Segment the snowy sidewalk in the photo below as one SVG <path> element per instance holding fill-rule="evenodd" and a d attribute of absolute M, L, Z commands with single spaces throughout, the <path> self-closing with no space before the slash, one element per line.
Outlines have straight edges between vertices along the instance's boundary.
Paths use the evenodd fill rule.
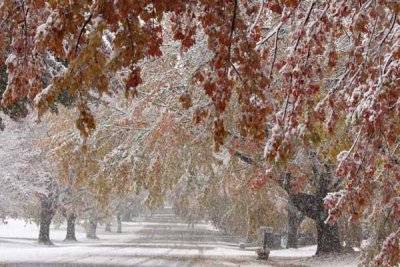
<path fill-rule="evenodd" d="M 144 222 L 124 223 L 122 234 L 104 232 L 104 226 L 98 229 L 99 240 L 87 240 L 81 227 L 77 227 L 77 233 L 78 243 L 62 243 L 65 233 L 65 228 L 51 229 L 51 239 L 55 243 L 54 247 L 38 246 L 36 239 L 39 230 L 35 225 L 13 220 L 9 220 L 7 225 L 0 224 L 0 266 L 116 266 L 139 266 L 143 267 L 154 266 L 245 266 L 356 266 L 355 256 L 341 258 L 341 262 L 336 262 L 329 259 L 322 265 L 319 260 L 307 259 L 315 253 L 315 247 L 310 247 L 298 249 L 272 251 L 270 259 L 265 262 L 256 261 L 255 250 L 241 250 L 231 237 L 225 236 L 211 226 L 206 224 L 196 225 L 195 229 L 188 229 L 186 224 L 177 222 L 159 222 L 153 219 Z"/>

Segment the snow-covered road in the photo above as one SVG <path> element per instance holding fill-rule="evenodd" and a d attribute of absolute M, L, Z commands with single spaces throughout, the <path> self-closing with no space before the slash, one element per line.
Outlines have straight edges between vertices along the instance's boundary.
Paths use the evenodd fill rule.
<path fill-rule="evenodd" d="M 311 247 L 294 250 L 282 250 L 272 251 L 270 259 L 266 262 L 257 261 L 254 249 L 240 250 L 233 237 L 225 236 L 208 224 L 199 224 L 193 229 L 188 229 L 186 224 L 170 218 L 160 219 L 151 218 L 141 222 L 123 223 L 123 234 L 104 232 L 104 226 L 98 229 L 99 240 L 87 240 L 81 227 L 77 226 L 77 233 L 78 243 L 64 243 L 65 227 L 58 229 L 52 228 L 51 238 L 56 245 L 51 247 L 39 246 L 36 240 L 38 230 L 35 224 L 26 224 L 21 221 L 10 220 L 7 225 L 0 224 L 0 266 L 115 266 L 189 266 L 304 266 L 318 266 L 321 262 L 317 262 L 310 264 L 305 264 L 304 260 L 314 254 L 316 247 Z M 340 263 L 332 265 L 332 261 L 322 266 L 357 266 L 353 256 L 351 260 L 347 259 Z"/>

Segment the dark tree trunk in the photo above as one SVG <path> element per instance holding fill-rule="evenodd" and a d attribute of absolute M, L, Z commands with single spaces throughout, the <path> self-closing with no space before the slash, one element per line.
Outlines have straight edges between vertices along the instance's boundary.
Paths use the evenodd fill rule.
<path fill-rule="evenodd" d="M 292 201 L 289 201 L 287 211 L 288 209 L 288 233 L 287 248 L 297 248 L 298 246 L 298 230 L 305 216 L 293 205 Z"/>
<path fill-rule="evenodd" d="M 298 229 L 299 225 L 295 223 L 297 221 L 289 216 L 288 225 L 288 235 L 287 244 L 286 248 L 297 248 L 298 246 Z"/>
<path fill-rule="evenodd" d="M 38 240 L 39 244 L 50 245 L 52 245 L 52 242 L 50 240 L 50 225 L 55 212 L 53 203 L 51 198 L 46 196 L 41 196 L 40 200 L 41 204 L 40 223 L 39 234 L 39 238 Z"/>
<path fill-rule="evenodd" d="M 325 223 L 328 213 L 323 204 L 323 198 L 303 193 L 290 196 L 292 202 L 303 214 L 312 219 L 315 220 L 317 227 L 317 251 L 316 255 L 319 255 L 327 253 L 334 253 L 341 252 L 342 249 L 340 241 L 338 228 L 337 224 L 330 225 Z"/>
<path fill-rule="evenodd" d="M 50 229 L 51 219 L 48 218 L 48 215 L 44 215 L 47 218 L 43 218 L 43 216 L 42 214 L 41 216 L 40 226 L 39 233 L 39 243 L 41 244 L 48 245 L 52 245 L 52 243 L 50 240 Z"/>
<path fill-rule="evenodd" d="M 75 214 L 71 214 L 67 216 L 67 232 L 66 236 L 65 241 L 77 241 L 75 234 L 75 223 L 76 219 Z"/>
<path fill-rule="evenodd" d="M 111 223 L 107 223 L 105 228 L 105 232 L 111 232 Z"/>
<path fill-rule="evenodd" d="M 98 239 L 97 234 L 96 236 L 97 224 L 97 218 L 90 218 L 86 228 L 86 237 L 89 239 Z"/>
<path fill-rule="evenodd" d="M 122 224 L 121 215 L 119 212 L 117 215 L 117 233 L 122 233 Z"/>
<path fill-rule="evenodd" d="M 331 225 L 330 224 L 326 224 L 323 220 L 317 222 L 317 248 L 316 255 L 320 255 L 328 253 L 334 253 L 332 252 L 340 253 L 342 250 L 341 244 L 340 242 L 338 226 L 336 223 Z"/>
<path fill-rule="evenodd" d="M 280 184 L 288 193 L 291 201 L 293 202 L 294 206 L 306 216 L 314 220 L 317 225 L 317 256 L 324 253 L 341 252 L 342 250 L 339 234 L 338 227 L 336 223 L 332 225 L 325 224 L 328 213 L 324 206 L 323 200 L 329 191 L 335 191 L 335 186 L 332 188 L 331 182 L 333 181 L 331 171 L 331 166 L 325 164 L 327 172 L 324 173 L 320 172 L 315 168 L 313 168 L 314 173 L 318 175 L 318 182 L 316 188 L 316 195 L 312 195 L 304 193 L 292 194 L 290 180 L 293 178 L 289 172 L 283 178 Z M 254 161 L 249 157 L 237 151 L 235 155 L 245 162 L 252 165 Z"/>

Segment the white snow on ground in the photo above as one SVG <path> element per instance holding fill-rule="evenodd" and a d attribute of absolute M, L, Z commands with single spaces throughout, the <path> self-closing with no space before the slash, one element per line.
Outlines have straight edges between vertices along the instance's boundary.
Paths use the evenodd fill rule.
<path fill-rule="evenodd" d="M 316 257 L 312 257 L 307 259 L 300 260 L 295 264 L 303 265 L 301 266 L 323 267 L 354 267 L 358 266 L 358 254 L 350 253 L 351 254 L 336 255 Z"/>
<path fill-rule="evenodd" d="M 341 257 L 320 258 L 310 257 L 315 254 L 316 246 L 297 249 L 273 250 L 268 261 L 257 261 L 254 249 L 241 250 L 231 237 L 224 236 L 214 228 L 207 224 L 196 225 L 195 229 L 188 229 L 186 224 L 177 222 L 158 222 L 154 221 L 123 223 L 123 234 L 104 232 L 104 226 L 100 226 L 98 230 L 99 240 L 87 240 L 82 227 L 77 226 L 77 233 L 78 243 L 66 243 L 62 242 L 65 236 L 65 224 L 58 229 L 51 228 L 51 238 L 55 245 L 51 247 L 41 246 L 37 244 L 38 227 L 34 224 L 29 224 L 19 220 L 9 220 L 7 225 L 0 224 L 0 266 L 36 266 L 329 266 L 357 266 L 357 259 L 355 255 Z"/>
<path fill-rule="evenodd" d="M 271 257 L 297 257 L 295 258 L 302 257 L 311 257 L 314 255 L 315 255 L 316 250 L 316 246 L 308 246 L 310 247 L 305 247 L 297 249 L 288 249 L 276 250 L 272 250 L 270 254 Z"/>

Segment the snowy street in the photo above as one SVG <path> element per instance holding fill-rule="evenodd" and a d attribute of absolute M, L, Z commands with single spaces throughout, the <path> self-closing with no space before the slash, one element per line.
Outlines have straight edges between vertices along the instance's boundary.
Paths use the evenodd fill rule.
<path fill-rule="evenodd" d="M 77 228 L 78 243 L 64 243 L 65 225 L 57 229 L 51 228 L 51 239 L 55 243 L 55 247 L 38 246 L 37 238 L 38 229 L 35 224 L 27 224 L 21 221 L 11 220 L 5 225 L 0 225 L 0 266 L 322 266 L 319 260 L 314 262 L 308 258 L 315 253 L 315 246 L 298 249 L 272 251 L 270 259 L 265 262 L 256 260 L 255 248 L 241 250 L 231 236 L 225 236 L 208 224 L 197 224 L 194 229 L 190 229 L 176 217 L 162 214 L 145 218 L 141 222 L 123 223 L 123 234 L 116 234 L 114 227 L 112 233 L 104 232 L 104 226 L 98 229 L 99 240 L 87 240 L 82 227 Z M 341 257 L 342 262 L 332 262 L 327 259 L 323 266 L 356 266 L 356 258 L 357 257 Z"/>

